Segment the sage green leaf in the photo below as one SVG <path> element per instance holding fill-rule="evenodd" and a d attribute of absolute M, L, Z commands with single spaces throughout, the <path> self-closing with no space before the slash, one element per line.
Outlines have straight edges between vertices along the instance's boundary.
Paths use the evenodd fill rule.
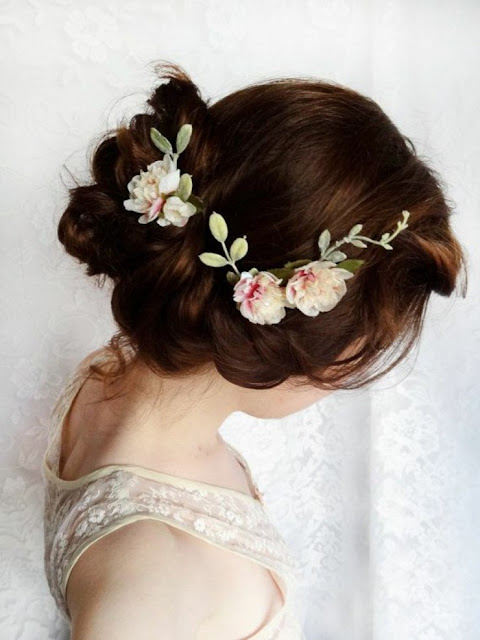
<path fill-rule="evenodd" d="M 221 242 L 225 242 L 227 238 L 228 234 L 228 228 L 226 222 L 221 214 L 214 212 L 209 216 L 209 227 L 212 234 L 217 241 Z"/>
<path fill-rule="evenodd" d="M 294 269 L 298 267 L 304 266 L 309 263 L 313 261 L 309 259 L 299 259 L 294 261 L 290 261 L 284 264 L 284 267 L 287 268 Z"/>
<path fill-rule="evenodd" d="M 230 255 L 233 262 L 241 259 L 247 254 L 248 248 L 248 244 L 245 238 L 236 238 L 230 248 Z"/>
<path fill-rule="evenodd" d="M 189 143 L 192 132 L 192 124 L 185 124 L 180 127 L 176 139 L 176 152 L 179 154 L 183 152 Z"/>
<path fill-rule="evenodd" d="M 230 271 L 229 270 L 226 274 L 226 278 L 228 282 L 232 285 L 234 285 L 240 280 L 240 276 L 234 272 Z"/>
<path fill-rule="evenodd" d="M 381 239 L 382 241 L 386 240 L 389 236 L 390 235 L 387 231 L 386 233 L 382 234 Z"/>
<path fill-rule="evenodd" d="M 209 266 L 214 267 L 220 267 L 224 266 L 228 263 L 226 259 L 222 256 L 218 254 L 211 252 L 204 252 L 198 256 L 203 263 Z"/>
<path fill-rule="evenodd" d="M 318 244 L 320 250 L 322 255 L 323 255 L 328 248 L 330 244 L 331 239 L 331 235 L 328 229 L 325 229 L 321 234 L 319 237 Z"/>
<path fill-rule="evenodd" d="M 183 173 L 180 178 L 179 185 L 176 191 L 176 195 L 181 198 L 185 203 L 190 196 L 192 191 L 192 180 L 191 175 L 187 173 Z"/>
<path fill-rule="evenodd" d="M 385 249 L 392 250 L 393 248 L 390 244 L 386 243 L 382 245 Z"/>
<path fill-rule="evenodd" d="M 343 268 L 352 273 L 355 273 L 358 269 L 365 261 L 366 260 L 352 259 L 348 259 L 340 263 L 336 266 L 339 268 Z"/>
<path fill-rule="evenodd" d="M 202 200 L 193 194 L 191 194 L 188 199 L 188 202 L 192 203 L 196 208 L 197 212 L 205 210 L 204 209 L 204 204 Z"/>
<path fill-rule="evenodd" d="M 362 240 L 356 239 L 350 241 L 352 245 L 357 246 L 355 247 L 367 248 L 367 244 L 365 244 Z"/>
<path fill-rule="evenodd" d="M 350 230 L 348 235 L 351 236 L 353 236 L 359 234 L 363 227 L 363 224 L 355 224 Z"/>
<path fill-rule="evenodd" d="M 293 275 L 293 270 L 289 268 L 281 267 L 279 268 L 274 268 L 267 270 L 271 273 L 278 278 L 280 278 L 283 282 L 283 280 L 287 280 L 289 278 Z"/>
<path fill-rule="evenodd" d="M 168 139 L 164 136 L 155 128 L 151 126 L 150 132 L 150 136 L 153 142 L 157 148 L 161 151 L 165 153 L 172 153 L 173 149 L 171 144 Z"/>
<path fill-rule="evenodd" d="M 337 250 L 328 255 L 327 260 L 329 260 L 335 262 L 339 262 L 346 259 L 348 257 L 347 256 L 344 252 Z"/>

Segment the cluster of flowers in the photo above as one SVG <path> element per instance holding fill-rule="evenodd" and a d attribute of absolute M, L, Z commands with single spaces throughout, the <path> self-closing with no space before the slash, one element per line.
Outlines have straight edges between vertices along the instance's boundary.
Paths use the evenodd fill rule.
<path fill-rule="evenodd" d="M 302 259 L 288 262 L 282 267 L 259 271 L 255 268 L 240 272 L 235 263 L 246 256 L 248 249 L 246 236 L 234 239 L 228 251 L 226 244 L 228 229 L 225 219 L 215 211 L 209 215 L 209 228 L 214 238 L 221 243 L 225 256 L 210 252 L 199 254 L 199 259 L 208 266 L 215 267 L 231 266 L 234 270 L 227 272 L 226 277 L 233 286 L 233 299 L 242 315 L 254 324 L 276 324 L 286 316 L 286 308 L 297 308 L 307 316 L 316 316 L 321 312 L 327 312 L 334 308 L 346 293 L 345 281 L 353 276 L 364 260 L 350 259 L 339 248 L 342 244 L 349 243 L 357 247 L 366 248 L 365 240 L 391 250 L 390 242 L 399 232 L 408 227 L 409 212 L 405 209 L 394 233 L 384 233 L 378 242 L 360 234 L 363 224 L 355 224 L 345 237 L 331 245 L 331 237 L 328 228 L 321 233 L 318 240 L 320 255 L 318 260 Z M 191 216 L 204 209 L 202 200 L 192 194 L 192 180 L 190 174 L 180 172 L 177 168 L 177 158 L 188 144 L 192 131 L 191 124 L 185 124 L 178 130 L 175 154 L 170 142 L 155 128 L 151 127 L 151 138 L 156 147 L 166 154 L 163 159 L 152 163 L 129 182 L 128 188 L 131 198 L 123 202 L 127 210 L 143 214 L 137 220 L 143 224 L 155 221 L 161 226 L 173 225 L 183 227 Z"/>
<path fill-rule="evenodd" d="M 151 138 L 157 148 L 164 152 L 164 159 L 155 161 L 148 165 L 146 171 L 142 171 L 130 180 L 127 186 L 130 198 L 123 202 L 126 210 L 142 214 L 138 219 L 138 223 L 145 224 L 155 221 L 161 226 L 175 225 L 181 227 L 185 226 L 191 216 L 203 209 L 201 201 L 192 194 L 192 182 L 191 175 L 187 173 L 181 174 L 177 166 L 178 157 L 186 148 L 190 140 L 192 129 L 191 124 L 185 124 L 179 130 L 176 140 L 176 152 L 174 153 L 171 143 L 155 128 L 151 127 Z"/>

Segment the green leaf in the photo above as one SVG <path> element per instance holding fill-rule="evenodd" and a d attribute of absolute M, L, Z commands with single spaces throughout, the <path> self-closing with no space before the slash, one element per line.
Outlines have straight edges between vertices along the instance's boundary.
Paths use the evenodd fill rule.
<path fill-rule="evenodd" d="M 285 269 L 286 268 L 295 269 L 295 268 L 303 266 L 313 261 L 309 259 L 299 259 L 294 261 L 290 261 L 284 264 Z"/>
<path fill-rule="evenodd" d="M 291 268 L 281 267 L 280 268 L 276 268 L 268 269 L 268 271 L 277 277 L 283 279 L 281 280 L 286 280 L 292 276 L 293 275 L 293 271 Z"/>
<path fill-rule="evenodd" d="M 180 127 L 176 139 L 176 152 L 179 154 L 183 152 L 189 143 L 192 132 L 192 124 L 185 124 Z"/>
<path fill-rule="evenodd" d="M 247 254 L 248 248 L 248 244 L 245 238 L 236 238 L 230 248 L 230 255 L 233 262 L 235 262 L 243 258 Z"/>
<path fill-rule="evenodd" d="M 232 285 L 234 285 L 240 280 L 240 276 L 237 273 L 230 271 L 226 273 L 226 278 L 228 282 Z"/>
<path fill-rule="evenodd" d="M 343 268 L 352 273 L 355 273 L 358 269 L 365 261 L 366 260 L 352 259 L 348 259 L 340 263 L 336 266 L 339 268 Z"/>
<path fill-rule="evenodd" d="M 392 250 L 393 248 L 390 244 L 386 243 L 382 245 L 385 249 Z"/>
<path fill-rule="evenodd" d="M 223 256 L 212 252 L 204 252 L 198 256 L 203 263 L 209 266 L 214 267 L 222 267 L 229 263 L 227 261 Z"/>
<path fill-rule="evenodd" d="M 165 153 L 172 153 L 173 149 L 171 144 L 168 139 L 164 136 L 155 128 L 151 127 L 150 131 L 150 135 L 151 139 L 157 148 L 161 151 Z"/>
<path fill-rule="evenodd" d="M 330 244 L 331 237 L 330 233 L 328 229 L 325 229 L 321 234 L 319 237 L 318 244 L 320 250 L 322 255 L 323 255 L 328 248 Z"/>
<path fill-rule="evenodd" d="M 362 240 L 356 239 L 350 241 L 352 245 L 357 246 L 355 247 L 367 248 L 367 244 L 365 244 Z"/>
<path fill-rule="evenodd" d="M 363 224 L 355 224 L 350 230 L 348 235 L 351 236 L 358 235 L 362 229 L 363 228 Z"/>
<path fill-rule="evenodd" d="M 183 173 L 180 178 L 179 185 L 176 191 L 176 195 L 181 198 L 185 203 L 190 196 L 192 191 L 192 180 L 191 175 L 187 173 Z"/>
<path fill-rule="evenodd" d="M 346 259 L 348 257 L 347 256 L 344 252 L 337 250 L 332 252 L 332 253 L 328 255 L 327 260 L 329 260 L 335 262 L 339 262 Z"/>
<path fill-rule="evenodd" d="M 214 212 L 209 216 L 209 227 L 212 234 L 217 241 L 221 242 L 225 242 L 227 238 L 228 234 L 228 228 L 226 222 L 221 214 Z"/>
<path fill-rule="evenodd" d="M 188 199 L 189 202 L 193 204 L 196 208 L 197 212 L 205 210 L 204 209 L 204 204 L 202 200 L 193 194 L 191 194 Z"/>

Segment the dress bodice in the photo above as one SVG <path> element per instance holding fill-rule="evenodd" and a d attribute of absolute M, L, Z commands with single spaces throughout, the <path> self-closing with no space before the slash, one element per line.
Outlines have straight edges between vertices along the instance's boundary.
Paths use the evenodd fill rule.
<path fill-rule="evenodd" d="M 134 464 L 108 464 L 74 480 L 64 480 L 59 477 L 62 426 L 66 415 L 85 378 L 88 368 L 77 367 L 64 387 L 52 411 L 49 437 L 42 463 L 42 474 L 45 483 L 44 504 L 44 565 L 48 586 L 63 617 L 70 623 L 70 616 L 66 600 L 66 586 L 73 566 L 83 552 L 98 539 L 131 522 L 145 518 L 162 521 L 211 543 L 250 559 L 266 567 L 279 587 L 283 597 L 283 605 L 259 631 L 248 640 L 300 640 L 304 639 L 293 605 L 293 597 L 297 583 L 294 559 L 284 540 L 269 519 L 259 491 L 245 458 L 232 445 L 226 444 L 245 469 L 255 495 L 251 495 L 232 489 L 168 474 Z M 104 356 L 103 350 L 95 360 Z"/>

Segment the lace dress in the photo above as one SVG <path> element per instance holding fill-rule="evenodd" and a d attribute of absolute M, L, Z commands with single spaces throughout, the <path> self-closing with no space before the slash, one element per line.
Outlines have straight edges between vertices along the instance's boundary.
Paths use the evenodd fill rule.
<path fill-rule="evenodd" d="M 280 589 L 284 603 L 258 632 L 248 637 L 248 640 L 305 640 L 293 603 L 297 582 L 294 559 L 284 540 L 268 518 L 262 499 L 247 462 L 239 452 L 227 443 L 229 448 L 243 466 L 255 492 L 255 497 L 236 490 L 165 473 L 133 464 L 110 464 L 99 468 L 75 480 L 64 480 L 59 477 L 59 462 L 61 446 L 61 432 L 64 419 L 88 372 L 88 364 L 85 368 L 77 367 L 65 386 L 53 409 L 47 448 L 42 461 L 42 475 L 44 482 L 44 570 L 50 591 L 63 618 L 70 624 L 71 620 L 66 600 L 66 586 L 72 568 L 82 553 L 98 539 L 131 522 L 145 518 L 162 521 L 213 544 L 250 559 L 267 568 Z M 103 350 L 94 360 L 103 358 Z"/>

